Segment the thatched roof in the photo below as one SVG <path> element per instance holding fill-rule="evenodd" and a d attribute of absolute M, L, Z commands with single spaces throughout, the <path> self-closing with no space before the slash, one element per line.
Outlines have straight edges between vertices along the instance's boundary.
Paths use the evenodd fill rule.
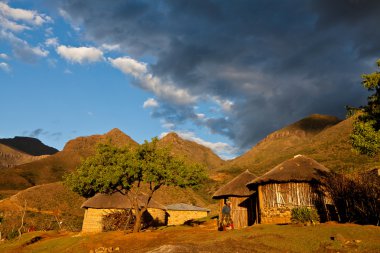
<path fill-rule="evenodd" d="M 200 207 L 188 204 L 182 203 L 176 203 L 178 204 L 174 204 L 168 205 L 166 206 L 167 210 L 184 211 L 205 211 L 209 212 L 211 210 L 209 209 Z"/>
<path fill-rule="evenodd" d="M 283 162 L 272 169 L 263 175 L 251 181 L 246 185 L 263 184 L 273 182 L 304 182 L 319 181 L 322 175 L 331 172 L 326 167 L 312 159 L 302 155 L 297 155 L 292 158 Z"/>
<path fill-rule="evenodd" d="M 243 197 L 252 195 L 255 192 L 247 188 L 246 184 L 251 181 L 255 179 L 256 177 L 255 175 L 246 170 L 246 171 L 242 173 L 233 179 L 228 183 L 215 192 L 212 198 L 216 199 L 230 196 Z"/>
<path fill-rule="evenodd" d="M 81 207 L 82 208 L 108 209 L 126 209 L 133 208 L 130 199 L 128 195 L 124 195 L 119 192 L 116 192 L 110 195 L 97 193 L 94 197 L 90 198 L 83 203 Z M 153 199 L 151 199 L 148 205 L 148 208 L 154 208 L 166 210 L 166 207 Z M 142 208 L 148 197 L 146 194 L 141 193 L 138 198 L 139 204 Z"/>

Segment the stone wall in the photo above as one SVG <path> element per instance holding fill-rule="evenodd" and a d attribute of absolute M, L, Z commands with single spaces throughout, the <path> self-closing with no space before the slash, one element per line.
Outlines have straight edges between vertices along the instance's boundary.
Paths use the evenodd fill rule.
<path fill-rule="evenodd" d="M 208 213 L 207 211 L 182 211 L 172 210 L 168 210 L 168 225 L 181 225 L 185 223 L 187 221 L 195 219 L 199 219 L 202 218 L 207 217 Z"/>
<path fill-rule="evenodd" d="M 117 211 L 121 211 L 123 209 L 102 209 L 86 208 L 82 228 L 82 232 L 85 233 L 95 233 L 102 232 L 102 220 L 103 216 L 109 213 Z M 166 224 L 166 213 L 164 210 L 160 209 L 152 208 L 148 208 L 148 212 L 152 217 L 155 222 L 156 220 L 156 224 L 163 225 L 161 224 Z"/>
<path fill-rule="evenodd" d="M 291 208 L 289 207 L 284 206 L 284 207 L 261 208 L 261 224 L 279 224 L 290 223 L 291 221 Z"/>
<path fill-rule="evenodd" d="M 102 217 L 106 214 L 116 211 L 118 210 L 116 209 L 101 209 L 87 208 L 85 211 L 83 223 L 82 228 L 82 232 L 85 233 L 93 233 L 102 232 Z"/>

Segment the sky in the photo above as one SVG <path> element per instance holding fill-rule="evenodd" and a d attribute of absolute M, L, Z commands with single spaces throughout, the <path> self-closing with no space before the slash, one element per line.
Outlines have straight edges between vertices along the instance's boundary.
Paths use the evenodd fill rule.
<path fill-rule="evenodd" d="M 249 149 L 270 133 L 314 113 L 333 115 L 343 119 L 346 114 L 345 105 L 358 106 L 365 104 L 368 92 L 361 87 L 361 74 L 376 71 L 375 61 L 380 58 L 380 0 L 294 0 L 290 1 L 272 0 L 191 0 L 115 0 L 111 1 L 91 0 L 20 0 L 0 1 L 0 138 L 27 136 L 38 138 L 46 144 L 61 150 L 67 141 L 77 137 L 105 133 L 117 127 L 139 143 L 175 130 L 183 138 L 195 141 L 208 147 L 225 159 L 233 158 Z"/>

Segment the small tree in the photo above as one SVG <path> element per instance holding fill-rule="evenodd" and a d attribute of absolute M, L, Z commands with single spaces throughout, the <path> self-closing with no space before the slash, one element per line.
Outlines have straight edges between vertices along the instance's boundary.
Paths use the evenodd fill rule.
<path fill-rule="evenodd" d="M 352 110 L 358 110 L 362 112 L 355 115 L 356 118 L 353 124 L 353 130 L 350 136 L 350 140 L 353 147 L 356 150 L 360 153 L 372 156 L 376 155 L 380 150 L 380 72 L 378 71 L 376 72 L 362 75 L 362 84 L 369 92 L 375 92 L 368 97 L 368 104 L 357 109 L 353 108 L 348 108 L 350 114 L 352 114 Z M 380 69 L 380 60 L 378 60 L 377 65 Z"/>
<path fill-rule="evenodd" d="M 130 149 L 126 147 L 122 148 L 115 147 L 108 144 L 99 144 L 95 155 L 87 159 L 72 173 L 65 176 L 65 184 L 72 190 L 85 197 L 90 197 L 97 193 L 105 193 L 110 194 L 116 191 L 129 197 L 134 209 L 136 218 L 133 232 L 140 231 L 141 218 L 154 194 L 161 186 L 168 186 L 191 187 L 197 186 L 206 176 L 203 167 L 197 164 L 187 164 L 182 160 L 171 155 L 168 149 L 157 147 L 158 138 L 153 138 L 151 143 L 146 141 L 135 150 Z M 141 206 L 138 199 L 143 184 L 147 184 L 149 187 L 148 197 L 145 203 Z"/>

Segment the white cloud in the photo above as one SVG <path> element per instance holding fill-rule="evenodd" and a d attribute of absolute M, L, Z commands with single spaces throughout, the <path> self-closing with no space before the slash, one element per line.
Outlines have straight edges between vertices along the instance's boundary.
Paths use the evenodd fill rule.
<path fill-rule="evenodd" d="M 70 71 L 72 70 L 66 69 L 64 70 L 64 74 L 71 74 L 74 72 Z"/>
<path fill-rule="evenodd" d="M 48 16 L 44 14 L 39 13 L 33 10 L 28 10 L 17 8 L 13 8 L 8 5 L 4 2 L 0 2 L 0 26 L 8 30 L 17 32 L 32 28 L 27 25 L 36 26 L 40 26 L 47 22 L 52 22 L 52 19 Z M 16 23 L 20 21 L 22 23 Z"/>
<path fill-rule="evenodd" d="M 7 63 L 3 62 L 0 62 L 0 68 L 2 71 L 9 72 L 11 71 L 10 67 Z"/>
<path fill-rule="evenodd" d="M 202 120 L 206 119 L 206 115 L 202 113 L 198 113 L 197 115 L 196 113 L 197 118 L 201 120 Z"/>
<path fill-rule="evenodd" d="M 101 47 L 102 50 L 107 51 L 116 51 L 120 50 L 120 45 L 118 44 L 102 44 Z"/>
<path fill-rule="evenodd" d="M 56 50 L 59 55 L 68 61 L 72 63 L 81 63 L 79 64 L 88 63 L 92 63 L 104 60 L 103 56 L 103 52 L 100 50 L 96 48 L 92 47 L 69 47 L 62 45 L 58 46 Z"/>
<path fill-rule="evenodd" d="M 147 67 L 145 63 L 142 63 L 135 60 L 129 57 L 120 57 L 115 59 L 109 58 L 108 59 L 112 66 L 120 70 L 125 74 L 134 76 L 135 78 L 140 79 L 145 75 L 147 74 Z"/>
<path fill-rule="evenodd" d="M 150 98 L 146 100 L 143 105 L 143 108 L 156 107 L 159 105 L 157 101 L 153 98 Z"/>
<path fill-rule="evenodd" d="M 1 31 L 0 32 L 0 38 L 2 38 L 6 40 L 11 43 L 13 51 L 14 54 L 18 57 L 26 61 L 30 62 L 34 62 L 37 58 L 42 57 L 46 57 L 49 53 L 49 52 L 38 46 L 34 47 L 28 44 L 28 42 L 17 37 L 11 33 L 3 30 Z"/>
<path fill-rule="evenodd" d="M 165 82 L 149 73 L 146 63 L 140 62 L 133 59 L 129 57 L 114 58 L 116 59 L 108 58 L 108 60 L 112 66 L 118 69 L 124 73 L 124 74 L 131 75 L 138 80 L 141 88 L 148 90 L 152 92 L 158 97 L 176 104 L 191 104 L 197 101 L 198 97 L 190 94 L 187 90 L 176 87 L 173 83 L 169 82 Z"/>
<path fill-rule="evenodd" d="M 181 138 L 192 141 L 209 148 L 214 152 L 224 159 L 231 159 L 237 156 L 238 148 L 234 147 L 227 143 L 219 142 L 209 142 L 202 139 L 196 136 L 194 132 L 186 131 L 175 131 Z M 161 133 L 160 138 L 162 138 L 170 132 L 163 132 L 165 133 Z"/>
<path fill-rule="evenodd" d="M 9 59 L 8 55 L 4 53 L 0 53 L 0 59 L 4 59 L 5 60 Z"/>
<path fill-rule="evenodd" d="M 9 30 L 15 32 L 20 32 L 26 30 L 30 30 L 30 27 L 27 26 L 22 24 L 19 24 L 13 21 L 11 21 L 1 16 L 0 17 L 0 26 L 6 30 Z"/>
<path fill-rule="evenodd" d="M 45 45 L 49 47 L 50 46 L 54 47 L 58 46 L 58 38 L 54 37 L 56 38 L 49 38 L 45 40 Z"/>
<path fill-rule="evenodd" d="M 161 123 L 162 123 L 162 127 L 167 129 L 170 130 L 174 129 L 175 128 L 175 124 L 173 123 L 167 122 L 163 120 Z"/>
<path fill-rule="evenodd" d="M 221 107 L 223 111 L 227 112 L 231 111 L 234 105 L 234 104 L 231 100 L 225 99 L 221 99 L 220 97 L 214 96 L 210 98 Z"/>

